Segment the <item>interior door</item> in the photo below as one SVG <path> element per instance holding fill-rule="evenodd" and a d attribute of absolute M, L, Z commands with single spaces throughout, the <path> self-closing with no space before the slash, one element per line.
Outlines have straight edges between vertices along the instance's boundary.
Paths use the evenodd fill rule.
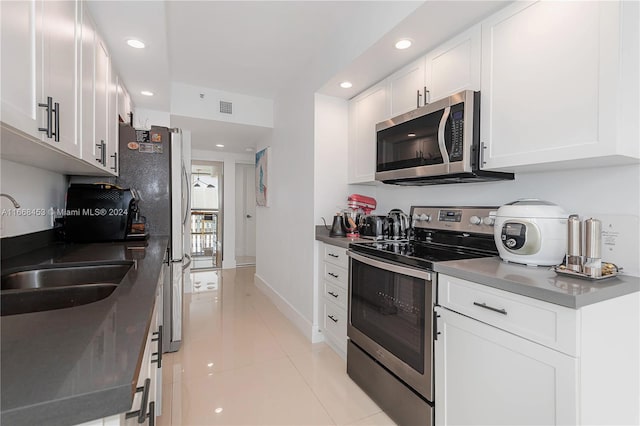
<path fill-rule="evenodd" d="M 255 264 L 256 229 L 255 214 L 256 203 L 255 200 L 255 168 L 253 164 L 236 164 L 236 264 Z"/>

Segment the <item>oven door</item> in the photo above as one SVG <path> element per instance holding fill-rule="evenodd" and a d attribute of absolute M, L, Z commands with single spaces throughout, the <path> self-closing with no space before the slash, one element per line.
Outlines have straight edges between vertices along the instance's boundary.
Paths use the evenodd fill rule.
<path fill-rule="evenodd" d="M 435 298 L 435 284 L 432 279 L 434 273 L 378 260 L 349 251 L 350 260 L 349 277 L 349 294 L 347 334 L 350 340 L 366 352 L 429 401 L 433 401 L 433 302 Z"/>

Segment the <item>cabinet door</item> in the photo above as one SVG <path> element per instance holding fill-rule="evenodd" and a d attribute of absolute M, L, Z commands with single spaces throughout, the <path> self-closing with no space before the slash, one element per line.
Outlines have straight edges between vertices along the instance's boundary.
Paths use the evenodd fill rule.
<path fill-rule="evenodd" d="M 427 92 L 425 102 L 429 103 L 446 97 L 464 90 L 480 90 L 481 25 L 477 25 L 443 44 L 426 55 L 425 62 L 425 77 Z"/>
<path fill-rule="evenodd" d="M 52 144 L 58 148 L 79 158 L 81 157 L 79 138 L 77 138 L 77 124 L 76 120 L 77 96 L 78 53 L 77 44 L 80 32 L 77 23 L 78 1 L 43 1 L 42 28 L 43 58 L 43 88 L 39 101 L 45 104 L 47 97 L 52 97 L 54 103 L 58 104 L 57 110 L 54 114 L 59 141 L 44 135 L 43 140 Z M 41 112 L 41 127 L 46 127 L 46 114 Z"/>
<path fill-rule="evenodd" d="M 117 101 L 118 83 L 118 77 L 113 66 L 113 63 L 110 63 L 110 74 L 108 90 L 108 108 L 107 123 L 108 127 L 107 140 L 106 167 L 109 172 L 116 175 L 118 174 L 118 140 L 119 126 Z"/>
<path fill-rule="evenodd" d="M 412 110 L 425 105 L 425 101 L 424 97 L 425 91 L 425 77 L 424 58 L 419 59 L 388 77 L 387 81 L 389 93 L 390 109 L 390 116 L 392 117 Z"/>
<path fill-rule="evenodd" d="M 110 62 L 108 52 L 101 40 L 97 38 L 95 49 L 95 93 L 94 114 L 95 126 L 94 145 L 96 146 L 95 157 L 104 168 L 108 164 L 106 150 L 103 156 L 102 150 L 103 142 L 105 147 L 108 141 L 108 134 L 109 90 L 110 78 L 109 74 L 110 70 Z"/>
<path fill-rule="evenodd" d="M 96 36 L 95 27 L 88 12 L 87 7 L 84 7 L 82 17 L 81 54 L 80 109 L 80 123 L 79 127 L 82 149 L 82 159 L 93 164 L 97 164 L 96 147 L 94 138 L 95 136 L 95 83 L 96 75 L 95 71 L 96 53 Z"/>
<path fill-rule="evenodd" d="M 578 363 L 577 359 L 534 343 L 467 317 L 441 308 L 436 308 L 439 334 L 435 343 L 435 383 L 436 399 L 439 408 L 436 412 L 436 425 L 461 425 L 536 425 L 577 424 L 577 379 Z"/>
<path fill-rule="evenodd" d="M 563 162 L 596 157 L 613 153 L 616 149 L 616 96 L 619 65 L 619 2 L 541 2 L 517 2 L 495 14 L 482 24 L 482 60 L 481 139 L 489 149 L 485 154 L 486 168 L 509 170 L 526 170 L 526 166 Z M 540 170 L 562 167 L 548 166 L 528 168 Z"/>
<path fill-rule="evenodd" d="M 41 16 L 41 3 L 33 1 L 6 1 L 0 3 L 0 14 L 1 24 L 0 41 L 3 60 L 1 62 L 1 93 L 2 121 L 38 139 L 42 138 L 42 132 L 38 131 L 40 110 L 38 103 L 42 80 L 41 56 L 41 45 L 37 36 L 39 29 L 38 21 Z"/>
<path fill-rule="evenodd" d="M 386 82 L 381 82 L 349 102 L 349 124 L 350 130 L 348 152 L 349 167 L 348 176 L 349 183 L 363 183 L 375 181 L 376 159 L 376 132 L 375 127 L 377 123 L 389 118 L 389 111 L 387 97 Z"/>

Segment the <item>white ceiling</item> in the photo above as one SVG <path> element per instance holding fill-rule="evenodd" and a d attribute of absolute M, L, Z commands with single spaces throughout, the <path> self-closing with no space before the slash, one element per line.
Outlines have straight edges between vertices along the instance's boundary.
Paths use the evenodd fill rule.
<path fill-rule="evenodd" d="M 254 126 L 211 120 L 207 120 L 176 115 L 170 115 L 171 126 L 183 129 L 189 129 L 191 133 L 192 149 L 249 154 L 254 152 L 258 141 L 262 139 L 270 133 L 273 129 L 265 127 Z M 226 146 L 222 148 L 214 146 L 221 143 Z M 251 151 L 246 149 L 251 147 Z"/>
<path fill-rule="evenodd" d="M 165 111 L 170 111 L 170 90 L 172 81 L 261 97 L 272 98 L 310 64 L 334 34 L 341 34 L 347 31 L 374 31 L 376 23 L 367 21 L 368 11 L 387 8 L 390 12 L 399 6 L 397 1 L 141 1 L 90 0 L 87 4 L 99 30 L 109 47 L 112 60 L 136 107 Z M 426 1 L 412 14 L 334 77 L 321 89 L 322 93 L 348 99 L 471 24 L 477 22 L 506 3 L 502 1 Z M 242 152 L 264 134 L 267 129 L 172 116 L 172 125 L 192 130 L 198 149 L 211 149 L 208 144 L 225 143 L 227 151 Z M 411 37 L 415 46 L 405 51 L 397 51 L 392 47 L 399 37 Z M 131 37 L 142 39 L 148 47 L 140 50 L 131 48 L 124 42 Z M 338 89 L 338 83 L 347 79 L 355 84 L 350 90 Z M 152 97 L 141 96 L 141 90 L 150 90 L 156 94 Z"/>

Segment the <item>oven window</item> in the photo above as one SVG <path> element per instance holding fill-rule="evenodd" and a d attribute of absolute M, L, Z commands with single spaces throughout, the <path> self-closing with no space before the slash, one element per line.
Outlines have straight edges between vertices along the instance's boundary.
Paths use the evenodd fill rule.
<path fill-rule="evenodd" d="M 427 165 L 442 164 L 443 160 L 441 151 L 438 142 L 438 127 L 443 114 L 442 110 L 435 112 L 377 132 L 377 171 L 379 172 Z"/>
<path fill-rule="evenodd" d="M 425 345 L 425 306 L 427 302 L 425 298 L 426 284 L 425 280 L 380 269 L 352 259 L 351 268 L 351 324 L 374 341 L 420 373 L 424 373 Z"/>

